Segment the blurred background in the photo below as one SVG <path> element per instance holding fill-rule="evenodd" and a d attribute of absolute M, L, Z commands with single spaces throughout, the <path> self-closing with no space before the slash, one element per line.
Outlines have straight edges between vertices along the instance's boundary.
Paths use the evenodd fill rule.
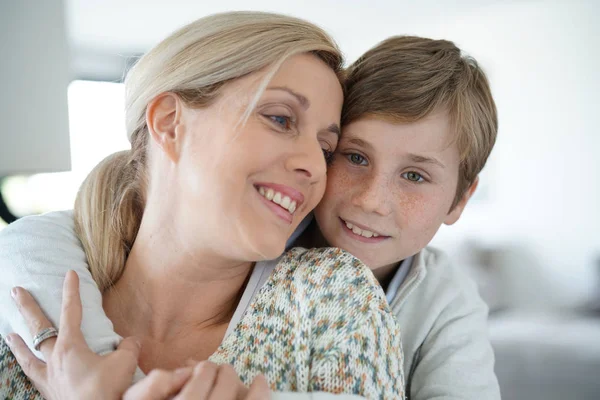
<path fill-rule="evenodd" d="M 490 308 L 490 333 L 496 354 L 496 368 L 504 399 L 600 399 L 600 136 L 597 132 L 600 121 L 600 1 L 489 0 L 415 1 L 399 0 L 308 0 L 292 3 L 271 0 L 206 2 L 186 0 L 19 0 L 0 0 L 0 116 L 0 192 L 7 207 L 0 206 L 4 219 L 72 207 L 78 187 L 93 166 L 110 153 L 128 148 L 124 125 L 123 74 L 133 60 L 178 27 L 197 18 L 220 11 L 249 9 L 282 12 L 311 20 L 328 30 L 337 40 L 350 63 L 374 44 L 391 35 L 410 34 L 451 40 L 480 62 L 489 76 L 499 112 L 500 129 L 497 144 L 482 175 L 480 189 L 456 225 L 442 228 L 432 244 L 445 250 L 472 274 Z"/>

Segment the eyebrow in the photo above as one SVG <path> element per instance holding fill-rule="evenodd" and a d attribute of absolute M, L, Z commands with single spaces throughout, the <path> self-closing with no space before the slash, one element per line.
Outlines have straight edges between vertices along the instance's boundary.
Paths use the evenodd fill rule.
<path fill-rule="evenodd" d="M 349 143 L 354 144 L 361 147 L 368 149 L 373 149 L 373 146 L 369 143 L 363 140 L 358 138 L 350 137 L 348 140 Z"/>
<path fill-rule="evenodd" d="M 339 139 L 341 135 L 341 131 L 339 125 L 332 123 L 326 129 L 326 131 L 336 134 L 338 138 Z"/>
<path fill-rule="evenodd" d="M 408 156 L 413 162 L 420 163 L 424 163 L 436 165 L 442 168 L 443 169 L 445 169 L 445 165 L 435 158 L 422 156 L 420 155 L 412 154 L 408 154 Z"/>
<path fill-rule="evenodd" d="M 298 101 L 304 109 L 308 109 L 310 106 L 310 101 L 304 96 L 294 91 L 287 87 L 283 86 L 278 86 L 274 87 L 270 87 L 265 90 L 274 90 L 283 91 L 288 93 L 297 99 Z"/>
<path fill-rule="evenodd" d="M 431 164 L 436 165 L 445 170 L 445 165 L 435 158 L 431 157 L 427 157 L 411 153 L 407 155 L 412 162 L 419 163 Z M 373 146 L 365 140 L 358 138 L 352 137 L 348 139 L 348 142 L 364 148 L 368 150 L 373 150 Z"/>

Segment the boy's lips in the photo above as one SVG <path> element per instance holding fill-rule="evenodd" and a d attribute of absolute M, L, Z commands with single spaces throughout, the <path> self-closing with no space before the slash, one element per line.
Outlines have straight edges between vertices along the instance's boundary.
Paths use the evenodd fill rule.
<path fill-rule="evenodd" d="M 367 243 L 378 243 L 391 237 L 382 233 L 372 230 L 364 225 L 359 224 L 349 220 L 345 220 L 340 217 L 340 222 L 344 231 L 353 238 L 360 241 Z"/>

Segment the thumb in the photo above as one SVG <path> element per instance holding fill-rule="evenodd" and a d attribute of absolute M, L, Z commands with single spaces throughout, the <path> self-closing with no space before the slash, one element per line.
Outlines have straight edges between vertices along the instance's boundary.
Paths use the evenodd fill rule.
<path fill-rule="evenodd" d="M 139 339 L 132 337 L 128 337 L 121 341 L 116 350 L 112 355 L 119 359 L 120 362 L 122 362 L 134 372 L 137 366 L 139 357 L 140 356 L 141 346 Z"/>
<path fill-rule="evenodd" d="M 269 386 L 267 381 L 264 375 L 258 375 L 253 381 L 245 398 L 245 400 L 267 400 L 271 399 L 271 394 Z"/>

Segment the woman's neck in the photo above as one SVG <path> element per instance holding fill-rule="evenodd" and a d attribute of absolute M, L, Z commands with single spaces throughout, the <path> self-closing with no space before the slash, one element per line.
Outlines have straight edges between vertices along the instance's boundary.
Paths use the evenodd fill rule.
<path fill-rule="evenodd" d="M 120 335 L 150 338 L 154 341 L 165 343 L 175 338 L 188 337 L 196 332 L 222 325 L 227 325 L 238 303 L 252 268 L 252 262 L 236 262 L 218 257 L 208 251 L 190 251 L 183 242 L 176 240 L 178 236 L 164 226 L 154 227 L 143 223 L 127 260 L 123 275 L 103 296 L 104 309 Z"/>

